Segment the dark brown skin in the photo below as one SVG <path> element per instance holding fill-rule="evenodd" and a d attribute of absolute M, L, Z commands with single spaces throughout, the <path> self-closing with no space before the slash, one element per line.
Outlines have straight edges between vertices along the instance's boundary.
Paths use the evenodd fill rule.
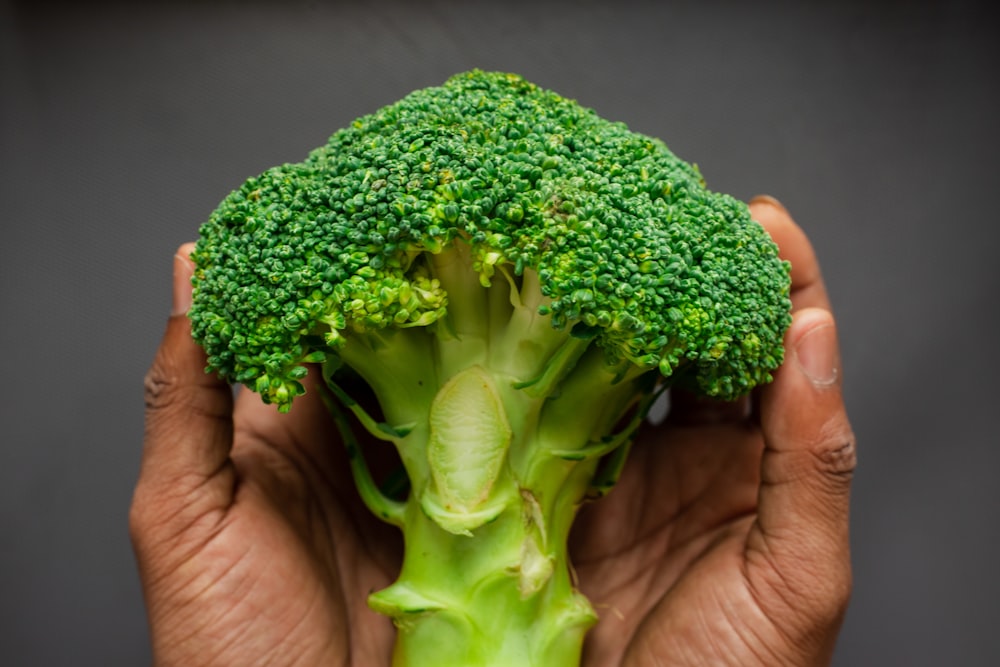
<path fill-rule="evenodd" d="M 848 536 L 848 495 L 855 459 L 854 439 L 842 403 L 836 332 L 812 246 L 782 206 L 769 197 L 751 202 L 753 216 L 766 227 L 792 265 L 794 323 L 786 337 L 787 357 L 773 384 L 762 388 L 749 402 L 726 404 L 673 394 L 669 417 L 660 427 L 646 429 L 638 436 L 627 468 L 614 491 L 604 500 L 585 509 L 578 518 L 571 549 L 583 592 L 605 613 L 586 643 L 586 665 L 828 665 L 851 588 Z"/>
<path fill-rule="evenodd" d="M 618 665 L 828 665 L 851 589 L 848 526 L 849 489 L 855 462 L 854 440 L 841 398 L 841 377 L 835 327 L 815 256 L 808 240 L 779 203 L 767 197 L 752 200 L 751 209 L 792 263 L 794 322 L 786 337 L 787 357 L 774 382 L 756 392 L 751 403 L 722 404 L 674 394 L 668 420 L 641 432 L 617 488 L 606 498 L 583 509 L 574 528 L 571 552 L 579 583 L 602 617 L 586 640 L 583 663 L 591 667 Z M 369 667 L 389 664 L 395 634 L 390 622 L 366 608 L 366 594 L 394 581 L 403 547 L 397 530 L 372 517 L 357 498 L 342 448 L 329 446 L 338 439 L 315 390 L 298 399 L 289 415 L 280 415 L 246 390 L 233 401 L 229 387 L 203 372 L 205 355 L 192 340 L 185 312 L 190 304 L 190 246 L 182 246 L 175 260 L 173 315 L 146 382 L 147 419 L 143 461 L 131 512 L 131 529 L 146 598 L 155 665 L 280 665 Z"/>

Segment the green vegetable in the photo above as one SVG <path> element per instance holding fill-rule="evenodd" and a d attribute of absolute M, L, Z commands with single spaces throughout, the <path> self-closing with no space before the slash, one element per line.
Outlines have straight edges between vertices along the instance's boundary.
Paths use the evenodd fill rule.
<path fill-rule="evenodd" d="M 707 190 L 697 169 L 676 158 L 663 144 L 511 74 L 472 71 L 406 97 L 340 130 L 302 162 L 272 168 L 229 195 L 202 227 L 195 253 L 193 333 L 209 355 L 210 370 L 255 389 L 265 401 L 288 410 L 311 363 L 322 366 L 333 414 L 343 431 L 361 497 L 380 518 L 403 528 L 405 558 L 398 582 L 370 596 L 370 607 L 393 618 L 398 629 L 395 665 L 556 667 L 578 664 L 584 632 L 597 620 L 591 605 L 573 586 L 565 543 L 579 505 L 610 490 L 622 466 L 633 434 L 660 390 L 675 386 L 730 400 L 769 380 L 783 359 L 782 336 L 790 322 L 789 269 L 742 202 Z M 376 485 L 366 464 L 364 445 L 352 437 L 348 413 L 373 436 L 396 446 L 408 483 L 401 494 Z M 371 388 L 378 409 L 365 409 L 350 389 L 361 381 Z"/>

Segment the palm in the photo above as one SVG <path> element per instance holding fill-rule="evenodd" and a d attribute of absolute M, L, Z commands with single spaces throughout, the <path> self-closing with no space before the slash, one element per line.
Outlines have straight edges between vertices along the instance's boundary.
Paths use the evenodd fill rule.
<path fill-rule="evenodd" d="M 171 655 L 185 657 L 185 664 L 267 664 L 275 658 L 282 664 L 376 665 L 389 663 L 394 631 L 390 621 L 375 614 L 364 604 L 369 591 L 389 585 L 398 567 L 400 541 L 396 530 L 373 519 L 353 493 L 348 464 L 322 406 L 304 400 L 290 415 L 281 416 L 247 392 L 236 402 L 232 454 L 223 468 L 208 481 L 218 492 L 194 496 L 202 506 L 178 506 L 178 512 L 189 517 L 180 539 L 189 547 L 172 549 L 173 562 L 158 563 L 150 585 L 160 578 L 170 590 L 155 590 L 149 605 L 154 628 L 169 616 L 174 633 L 153 640 L 169 646 Z M 182 516 L 162 518 L 180 523 Z"/>
<path fill-rule="evenodd" d="M 833 547 L 828 554 L 829 571 L 808 568 L 811 544 L 801 550 L 783 543 L 797 538 L 791 530 L 787 537 L 767 534 L 761 524 L 757 506 L 763 489 L 789 480 L 762 479 L 762 470 L 770 470 L 783 462 L 764 459 L 765 441 L 756 414 L 746 415 L 745 405 L 712 404 L 680 395 L 666 423 L 641 431 L 618 484 L 608 497 L 583 509 L 571 534 L 571 554 L 582 590 L 600 611 L 601 620 L 587 637 L 584 654 L 585 665 L 736 664 L 813 664 L 829 653 L 849 586 L 846 552 L 846 522 L 835 520 Z M 755 210 L 792 264 L 792 310 L 830 307 L 809 242 L 787 216 L 764 204 Z M 847 481 L 854 464 L 850 454 L 830 461 L 832 477 Z M 837 421 L 828 437 L 847 429 L 845 421 Z M 777 557 L 769 551 L 773 542 L 786 552 Z M 833 516 L 844 509 L 838 496 Z M 795 551 L 801 551 L 802 562 L 794 563 Z M 790 566 L 800 573 L 787 579 Z"/>
<path fill-rule="evenodd" d="M 259 637 L 278 645 L 292 634 L 324 651 L 315 654 L 327 657 L 326 647 L 337 647 L 350 657 L 341 664 L 363 665 L 388 664 L 394 634 L 390 620 L 379 617 L 366 606 L 367 593 L 390 584 L 397 570 L 401 546 L 397 530 L 379 522 L 367 512 L 354 492 L 346 456 L 321 405 L 302 405 L 299 413 L 283 418 L 259 404 L 259 398 L 249 394 L 236 410 L 245 418 L 238 421 L 233 456 L 237 468 L 247 472 L 234 502 L 232 545 L 241 550 L 248 544 L 266 545 L 248 556 L 257 563 L 244 569 L 252 573 L 253 590 L 277 619 L 262 619 Z"/>
<path fill-rule="evenodd" d="M 287 651 L 288 645 L 311 645 L 319 655 L 332 646 L 351 646 L 351 665 L 389 664 L 393 629 L 365 606 L 366 593 L 389 584 L 398 568 L 400 541 L 396 530 L 374 520 L 353 494 L 346 461 L 331 432 L 318 412 L 307 419 L 278 419 L 266 409 L 243 404 L 244 419 L 237 431 L 233 457 L 241 478 L 233 506 L 212 546 L 230 557 L 211 556 L 206 563 L 227 573 L 212 589 L 233 625 L 254 638 L 253 651 Z M 583 590 L 598 607 L 603 619 L 588 638 L 588 665 L 618 664 L 623 656 L 641 656 L 644 650 L 672 656 L 687 651 L 703 656 L 713 647 L 670 646 L 690 634 L 682 626 L 708 618 L 726 618 L 717 605 L 749 604 L 740 568 L 748 526 L 754 512 L 761 443 L 759 434 L 746 422 L 686 427 L 673 422 L 641 434 L 617 491 L 583 512 L 574 536 L 574 560 Z M 247 590 L 242 609 L 246 618 L 233 614 L 228 590 Z M 308 442 L 327 442 L 335 447 L 310 450 Z"/>
<path fill-rule="evenodd" d="M 706 608 L 724 594 L 734 604 L 742 591 L 739 565 L 747 529 L 755 504 L 761 443 L 759 434 L 745 422 L 685 427 L 674 422 L 641 433 L 616 492 L 582 512 L 574 542 L 574 559 L 584 592 L 605 613 L 588 641 L 588 660 L 595 665 L 617 664 L 621 657 L 648 644 L 658 652 L 669 651 L 675 635 L 664 629 L 706 616 L 726 618 Z M 250 591 L 271 609 L 267 617 L 233 618 L 234 623 L 262 621 L 254 636 L 265 648 L 286 646 L 292 630 L 322 649 L 322 641 L 352 647 L 353 665 L 389 664 L 392 626 L 365 607 L 366 593 L 390 584 L 397 570 L 401 544 L 398 531 L 373 519 L 353 493 L 347 462 L 320 408 L 306 405 L 285 421 L 266 408 L 248 401 L 240 405 L 234 460 L 244 473 L 222 540 L 232 541 L 231 556 L 240 556 L 248 544 L 274 545 L 275 550 L 255 549 L 228 572 L 237 580 L 220 587 L 223 592 L 235 584 Z M 644 631 L 643 620 L 656 617 L 656 634 Z M 246 610 L 259 608 L 250 599 Z M 223 595 L 219 605 L 232 603 Z M 678 628 L 677 637 L 688 636 Z"/>
<path fill-rule="evenodd" d="M 641 432 L 618 486 L 608 497 L 582 511 L 573 534 L 572 552 L 581 587 L 601 613 L 601 620 L 588 637 L 585 663 L 595 665 L 619 664 L 624 656 L 630 664 L 641 664 L 643 655 L 661 655 L 681 664 L 684 654 L 705 656 L 719 650 L 717 646 L 681 646 L 695 636 L 706 642 L 718 642 L 723 635 L 704 632 L 705 619 L 752 619 L 740 608 L 749 604 L 741 568 L 748 529 L 754 517 L 762 442 L 759 432 L 745 420 L 716 424 L 680 424 L 673 420 Z"/>

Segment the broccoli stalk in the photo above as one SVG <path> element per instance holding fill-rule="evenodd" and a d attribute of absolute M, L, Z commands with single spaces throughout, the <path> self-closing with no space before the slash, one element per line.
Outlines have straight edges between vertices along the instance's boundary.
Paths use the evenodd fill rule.
<path fill-rule="evenodd" d="M 584 632 L 597 619 L 589 604 L 573 587 L 565 549 L 574 513 L 586 497 L 604 491 L 593 486 L 601 457 L 625 444 L 651 400 L 652 375 L 631 366 L 622 378 L 587 332 L 583 337 L 557 330 L 537 311 L 541 294 L 536 273 L 526 270 L 521 281 L 499 279 L 484 288 L 471 266 L 467 244 L 458 242 L 430 258 L 435 275 L 448 295 L 448 333 L 435 335 L 424 328 L 390 329 L 387 333 L 352 337 L 335 358 L 354 369 L 373 390 L 387 421 L 378 425 L 327 376 L 341 401 L 355 410 L 372 435 L 396 444 L 414 488 L 404 504 L 382 495 L 357 456 L 356 477 L 371 511 L 405 530 L 406 553 L 399 581 L 368 599 L 374 609 L 393 618 L 399 628 L 398 665 L 427 665 L 431 655 L 437 665 L 577 665 Z M 626 426 L 615 427 L 629 408 L 636 414 Z M 343 436 L 354 446 L 348 424 L 341 420 Z"/>
<path fill-rule="evenodd" d="M 512 75 L 473 71 L 409 96 L 343 129 L 301 163 L 273 168 L 229 196 L 203 226 L 195 254 L 193 333 L 209 354 L 209 369 L 250 386 L 284 411 L 301 392 L 309 364 L 320 364 L 327 391 L 324 396 L 348 450 L 359 494 L 374 514 L 403 530 L 406 551 L 398 581 L 368 598 L 371 608 L 392 618 L 398 629 L 395 665 L 576 665 L 595 611 L 574 586 L 566 545 L 577 508 L 613 488 L 634 434 L 658 392 L 671 385 L 729 400 L 768 380 L 782 358 L 781 339 L 790 321 L 788 267 L 742 203 L 707 190 L 696 169 L 676 158 L 662 143 L 601 119 L 591 111 Z M 396 448 L 408 483 L 405 495 L 381 488 L 367 465 L 368 444 L 356 438 L 357 426 Z M 352 395 L 359 380 L 369 387 L 373 403 Z"/>

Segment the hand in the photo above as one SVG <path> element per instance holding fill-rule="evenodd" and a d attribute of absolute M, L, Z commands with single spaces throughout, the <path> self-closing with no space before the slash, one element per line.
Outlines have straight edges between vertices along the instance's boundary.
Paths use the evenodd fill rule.
<path fill-rule="evenodd" d="M 847 544 L 847 494 L 853 462 L 853 443 L 840 400 L 835 341 L 828 304 L 809 243 L 783 210 L 760 202 L 753 209 L 793 264 L 793 301 L 797 312 L 789 337 L 788 361 L 774 384 L 763 390 L 755 413 L 747 418 L 745 405 L 714 405 L 675 395 L 669 422 L 641 434 L 617 490 L 583 512 L 574 534 L 573 555 L 582 588 L 604 614 L 587 641 L 585 663 L 601 667 L 618 664 L 817 664 L 828 660 L 851 585 Z M 338 439 L 315 390 L 298 399 L 290 415 L 280 415 L 247 391 L 233 403 L 229 387 L 203 372 L 205 356 L 191 338 L 185 313 L 190 302 L 190 263 L 184 246 L 175 261 L 175 307 L 162 345 L 147 379 L 147 431 L 143 463 L 131 514 L 132 531 L 147 602 L 156 665 L 238 664 L 389 665 L 394 633 L 390 622 L 366 608 L 366 593 L 389 585 L 398 570 L 402 544 L 397 530 L 373 519 L 355 495 L 344 452 L 327 444 Z"/>
<path fill-rule="evenodd" d="M 848 495 L 855 458 L 854 441 L 841 398 L 840 370 L 834 323 L 816 260 L 807 238 L 780 204 L 767 197 L 752 201 L 751 210 L 776 241 L 784 258 L 791 261 L 794 321 L 786 337 L 786 361 L 771 384 L 759 390 L 753 403 L 715 403 L 674 394 L 667 421 L 640 433 L 618 485 L 607 498 L 584 509 L 574 528 L 571 552 L 582 590 L 601 612 L 601 620 L 587 637 L 583 663 L 593 667 L 613 665 L 724 665 L 809 666 L 829 663 L 851 588 L 848 536 Z"/>
<path fill-rule="evenodd" d="M 290 414 L 281 415 L 247 390 L 234 401 L 229 386 L 204 372 L 205 356 L 191 338 L 186 312 L 191 300 L 189 245 L 175 257 L 174 308 L 161 346 L 146 380 L 146 429 L 143 459 L 130 517 L 132 534 L 149 615 L 154 663 L 159 666 L 238 665 L 364 666 L 389 665 L 394 636 L 391 621 L 366 608 L 367 593 L 390 584 L 397 574 L 402 547 L 397 530 L 374 519 L 357 498 L 343 449 L 328 445 L 339 440 L 316 390 L 297 400 Z"/>

